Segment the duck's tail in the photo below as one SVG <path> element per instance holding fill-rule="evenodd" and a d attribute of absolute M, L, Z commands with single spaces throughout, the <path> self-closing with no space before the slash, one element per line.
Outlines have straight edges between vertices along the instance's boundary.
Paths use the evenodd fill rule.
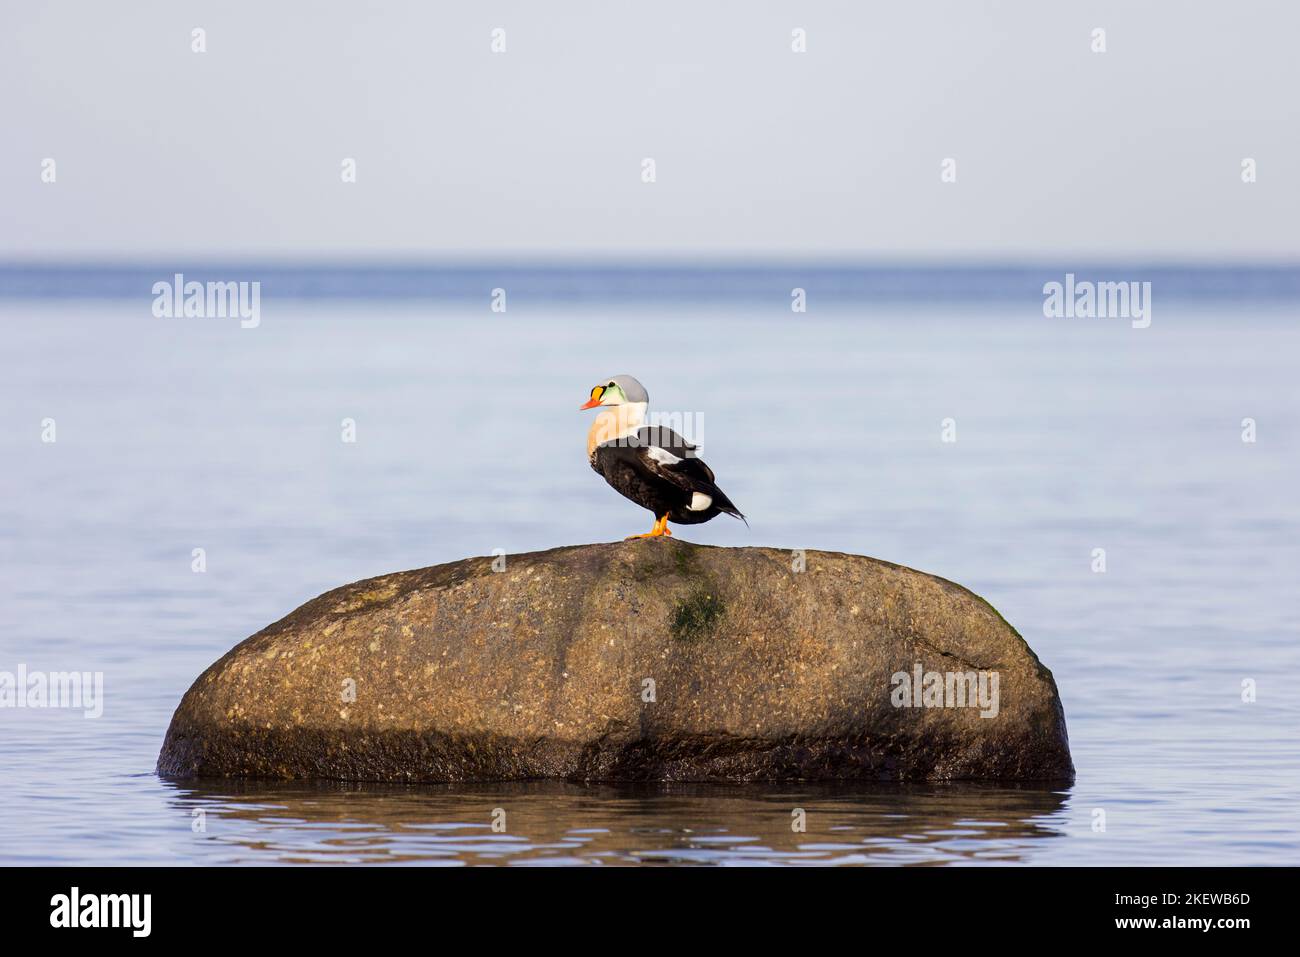
<path fill-rule="evenodd" d="M 747 528 L 749 527 L 745 516 L 729 499 L 720 489 L 717 489 L 717 494 L 714 498 L 714 503 L 720 511 L 730 515 L 744 522 Z"/>

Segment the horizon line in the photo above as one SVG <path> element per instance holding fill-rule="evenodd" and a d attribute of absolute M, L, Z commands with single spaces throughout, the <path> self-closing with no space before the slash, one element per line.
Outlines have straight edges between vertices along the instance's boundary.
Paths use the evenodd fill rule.
<path fill-rule="evenodd" d="M 188 282 L 255 283 L 262 294 L 283 299 L 474 300 L 505 290 L 512 297 L 540 301 L 709 301 L 786 299 L 802 289 L 802 296 L 828 302 L 1021 300 L 1046 294 L 1048 282 L 1147 284 L 1169 299 L 1300 301 L 1300 262 L 1234 264 L 1189 262 L 1168 263 L 1083 260 L 951 262 L 735 260 L 731 261 L 539 260 L 378 260 L 369 262 L 228 260 L 176 257 L 171 261 L 29 263 L 0 260 L 0 299 L 125 299 L 147 294 L 156 283 L 174 283 L 178 274 Z"/>

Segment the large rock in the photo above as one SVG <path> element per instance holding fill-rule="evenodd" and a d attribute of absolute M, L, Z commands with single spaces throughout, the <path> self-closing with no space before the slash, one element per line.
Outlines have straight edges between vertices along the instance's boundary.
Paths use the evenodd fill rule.
<path fill-rule="evenodd" d="M 229 776 L 435 782 L 550 777 L 590 780 L 981 779 L 1069 781 L 1073 775 L 1063 712 L 1052 675 L 1013 628 L 986 602 L 957 584 L 896 565 L 851 554 L 706 547 L 662 538 L 574 547 L 510 556 L 501 572 L 483 557 L 363 581 L 326 593 L 236 646 L 198 678 L 179 704 L 160 754 L 158 772 L 170 777 Z M 951 700 L 967 686 L 958 675 L 986 673 L 984 702 Z M 940 675 L 907 688 L 918 669 Z"/>

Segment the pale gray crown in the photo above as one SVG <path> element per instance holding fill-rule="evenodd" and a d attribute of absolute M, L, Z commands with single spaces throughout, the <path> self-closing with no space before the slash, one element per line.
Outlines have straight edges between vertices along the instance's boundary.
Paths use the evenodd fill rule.
<path fill-rule="evenodd" d="M 648 402 L 648 394 L 640 382 L 632 376 L 626 375 L 615 375 L 606 380 L 606 382 L 613 382 L 621 389 L 629 402 Z"/>

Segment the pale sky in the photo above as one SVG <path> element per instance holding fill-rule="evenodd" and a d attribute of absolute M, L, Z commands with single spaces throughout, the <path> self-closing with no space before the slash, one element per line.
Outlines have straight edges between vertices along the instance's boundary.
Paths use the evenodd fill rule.
<path fill-rule="evenodd" d="M 24 2 L 0 0 L 0 259 L 167 259 L 176 257 L 325 259 L 822 257 L 895 260 L 1044 258 L 1290 260 L 1300 255 L 1300 10 L 1294 2 L 848 2 L 332 3 L 310 2 Z M 943 159 L 956 159 L 957 182 L 940 182 Z M 1258 182 L 1242 183 L 1242 159 L 1256 160 Z M 492 29 L 505 29 L 506 53 L 491 53 Z M 807 30 L 807 53 L 790 50 L 795 28 Z M 206 30 L 206 53 L 190 50 L 195 27 Z M 644 158 L 655 160 L 656 183 L 641 182 Z M 357 163 L 357 182 L 341 182 L 341 163 Z M 56 182 L 40 181 L 46 158 L 55 159 Z M 1097 27 L 1105 29 L 1106 53 L 1090 50 Z"/>

